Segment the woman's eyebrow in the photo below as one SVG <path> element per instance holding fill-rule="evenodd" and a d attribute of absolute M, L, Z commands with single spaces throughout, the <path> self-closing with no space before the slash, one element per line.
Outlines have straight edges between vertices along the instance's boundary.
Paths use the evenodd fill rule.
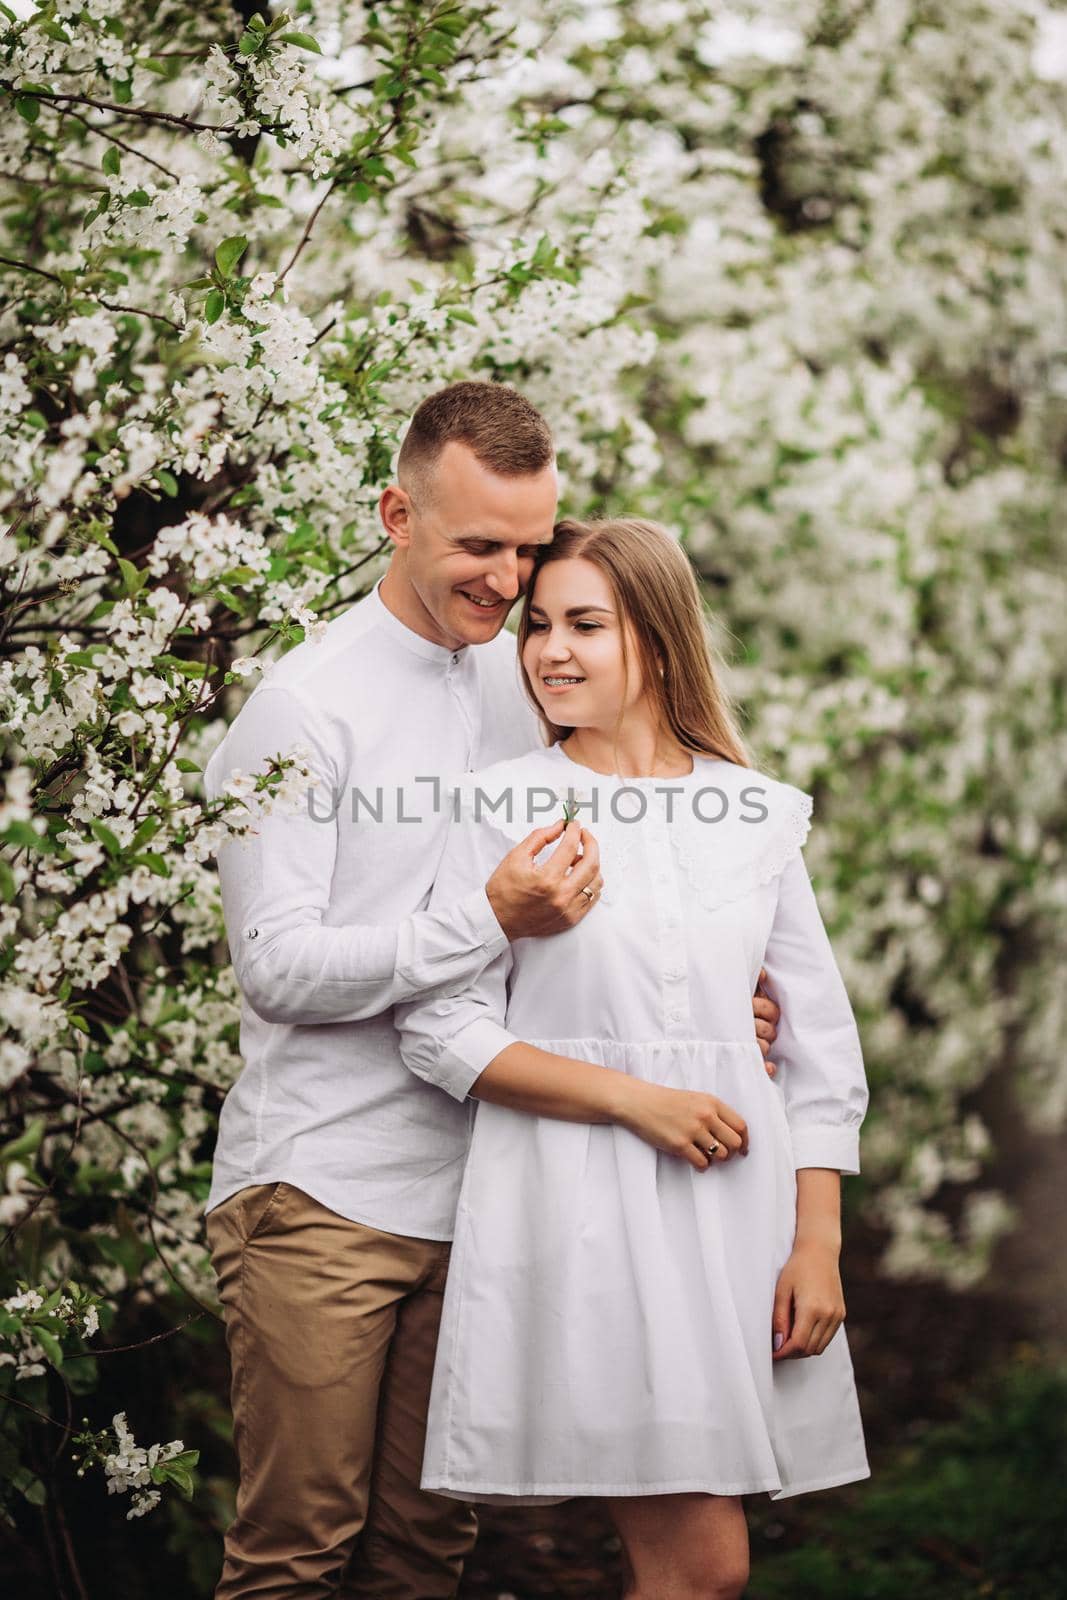
<path fill-rule="evenodd" d="M 564 614 L 565 618 L 571 618 L 587 612 L 595 611 L 610 615 L 614 613 L 611 608 L 591 604 L 569 607 Z M 542 615 L 546 614 L 543 609 L 535 605 L 531 605 L 530 611 Z"/>

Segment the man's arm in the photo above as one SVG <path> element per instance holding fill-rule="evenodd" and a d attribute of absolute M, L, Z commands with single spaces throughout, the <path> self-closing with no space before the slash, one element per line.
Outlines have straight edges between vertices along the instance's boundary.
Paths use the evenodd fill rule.
<path fill-rule="evenodd" d="M 492 889 L 496 905 L 507 908 L 508 932 L 504 932 L 485 886 L 470 887 L 454 901 L 390 922 L 367 920 L 333 925 L 329 922 L 331 887 L 336 863 L 337 826 L 332 817 L 333 791 L 343 784 L 342 755 L 325 720 L 291 690 L 266 686 L 249 700 L 227 737 L 224 756 L 209 766 L 209 788 L 214 799 L 233 772 L 256 773 L 273 758 L 303 746 L 316 772 L 312 815 L 304 803 L 296 813 L 277 813 L 257 820 L 252 838 L 228 840 L 219 850 L 219 874 L 230 953 L 241 990 L 253 1010 L 267 1022 L 305 1024 L 357 1021 L 379 1015 L 407 998 L 456 992 L 507 946 L 509 936 L 540 930 L 528 924 L 540 885 L 518 883 L 523 863 L 506 863 Z M 535 850 L 560 830 L 540 830 Z M 549 926 L 555 909 L 540 907 L 542 919 Z"/>

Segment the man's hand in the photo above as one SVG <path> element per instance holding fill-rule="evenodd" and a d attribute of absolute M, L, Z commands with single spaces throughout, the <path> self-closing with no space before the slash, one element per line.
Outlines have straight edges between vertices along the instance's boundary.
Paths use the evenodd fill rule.
<path fill-rule="evenodd" d="M 508 939 L 551 935 L 575 926 L 587 915 L 604 885 L 599 868 L 599 851 L 595 837 L 574 820 L 565 825 L 562 820 L 534 831 L 504 857 L 485 887 L 492 909 Z M 546 845 L 558 839 L 557 847 L 541 866 L 534 859 Z"/>
<path fill-rule="evenodd" d="M 757 1041 L 765 1059 L 765 1066 L 768 1076 L 774 1078 L 777 1071 L 777 1065 L 769 1059 L 769 1054 L 777 1037 L 777 1024 L 781 1014 L 780 1008 L 767 994 L 763 986 L 767 976 L 765 969 L 761 967 L 753 1002 L 753 1008 Z"/>

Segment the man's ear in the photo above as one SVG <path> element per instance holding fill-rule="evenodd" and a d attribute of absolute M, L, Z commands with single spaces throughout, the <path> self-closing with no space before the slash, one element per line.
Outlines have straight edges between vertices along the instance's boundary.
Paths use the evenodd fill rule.
<path fill-rule="evenodd" d="M 397 485 L 389 485 L 383 491 L 379 500 L 379 515 L 383 528 L 392 541 L 398 548 L 405 549 L 409 547 L 411 542 L 411 501 L 408 493 Z"/>

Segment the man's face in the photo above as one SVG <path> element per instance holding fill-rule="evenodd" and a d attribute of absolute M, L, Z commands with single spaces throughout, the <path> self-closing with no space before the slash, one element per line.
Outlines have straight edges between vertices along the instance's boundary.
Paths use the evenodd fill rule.
<path fill-rule="evenodd" d="M 467 447 L 451 441 L 407 503 L 406 573 L 412 589 L 441 643 L 451 648 L 490 641 L 500 631 L 511 608 L 529 583 L 538 546 L 551 541 L 556 512 L 558 485 L 554 463 L 535 473 L 514 477 L 501 476 L 484 467 Z"/>

